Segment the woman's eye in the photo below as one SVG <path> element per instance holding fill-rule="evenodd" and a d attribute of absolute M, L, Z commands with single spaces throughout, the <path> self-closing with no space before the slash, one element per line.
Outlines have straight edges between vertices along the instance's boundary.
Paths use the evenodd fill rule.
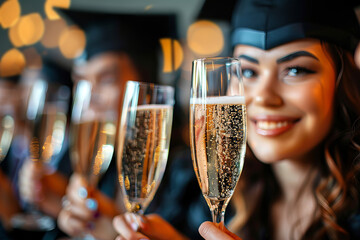
<path fill-rule="evenodd" d="M 251 78 L 255 77 L 255 72 L 253 70 L 249 69 L 242 69 L 242 73 L 244 78 Z"/>
<path fill-rule="evenodd" d="M 310 74 L 315 72 L 311 70 L 303 67 L 291 67 L 287 69 L 288 73 L 288 75 L 293 77 L 300 76 L 307 74 Z"/>

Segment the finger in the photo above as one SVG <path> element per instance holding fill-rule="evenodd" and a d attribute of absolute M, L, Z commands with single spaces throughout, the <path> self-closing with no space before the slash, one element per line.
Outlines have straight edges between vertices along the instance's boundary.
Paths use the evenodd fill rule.
<path fill-rule="evenodd" d="M 140 233 L 135 231 L 133 223 L 127 221 L 125 215 L 119 215 L 121 216 L 116 216 L 113 220 L 113 225 L 115 229 L 120 235 L 121 239 L 131 240 L 148 239 L 146 236 Z"/>
<path fill-rule="evenodd" d="M 79 219 L 75 216 L 67 209 L 63 209 L 60 213 L 58 219 L 58 224 L 60 229 L 66 233 L 71 236 L 77 236 L 86 231 L 87 226 L 86 222 Z"/>
<path fill-rule="evenodd" d="M 98 214 L 96 210 L 97 208 L 97 204 L 96 200 L 92 199 L 86 199 L 85 202 L 85 204 L 81 203 L 75 203 L 69 200 L 68 199 L 67 206 L 67 211 L 71 212 L 72 215 L 84 221 L 93 221 L 97 214 Z"/>
<path fill-rule="evenodd" d="M 88 192 L 86 188 L 86 184 L 83 182 L 82 178 L 74 174 L 75 175 L 71 177 L 69 184 L 66 191 L 67 193 L 67 197 L 68 197 L 70 201 L 75 202 L 80 204 L 84 204 L 84 198 L 85 200 L 88 196 Z"/>
<path fill-rule="evenodd" d="M 215 224 L 210 222 L 205 222 L 201 224 L 199 228 L 199 232 L 202 237 L 207 240 L 215 240 L 219 239 L 226 240 L 240 240 L 240 238 L 235 239 L 230 236 L 218 228 L 217 228 Z"/>

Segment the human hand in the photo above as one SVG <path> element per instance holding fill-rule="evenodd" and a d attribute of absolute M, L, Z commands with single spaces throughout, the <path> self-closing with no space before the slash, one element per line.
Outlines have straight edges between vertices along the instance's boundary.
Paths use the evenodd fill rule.
<path fill-rule="evenodd" d="M 41 180 L 41 176 L 43 175 L 44 170 L 42 165 L 36 162 L 30 160 L 26 160 L 23 164 L 19 172 L 19 188 L 20 198 L 26 202 L 32 204 L 37 204 L 41 201 L 43 193 L 42 188 Z"/>
<path fill-rule="evenodd" d="M 106 240 L 115 238 L 116 233 L 111 224 L 113 216 L 105 215 L 101 209 L 100 205 L 116 205 L 104 196 L 99 192 L 90 194 L 86 188 L 86 183 L 82 177 L 76 173 L 72 175 L 63 204 L 63 208 L 60 213 L 58 219 L 58 224 L 61 230 L 62 230 L 70 236 L 75 237 L 82 237 L 89 233 L 91 235 L 96 239 Z M 116 210 L 115 214 L 119 212 Z"/>
<path fill-rule="evenodd" d="M 214 223 L 210 222 L 207 221 L 207 222 L 202 223 L 199 228 L 199 232 L 202 237 L 206 240 L 216 240 L 220 239 L 225 240 L 241 240 L 241 238 L 237 236 L 233 233 L 228 230 L 224 227 L 224 230 L 220 230 Z"/>
<path fill-rule="evenodd" d="M 144 216 L 140 216 L 132 213 L 127 213 L 115 217 L 113 221 L 113 225 L 115 229 L 120 235 L 115 240 L 142 240 L 140 239 L 163 240 L 171 239 L 176 240 L 184 240 L 188 239 L 180 233 L 166 221 L 156 214 L 152 214 Z"/>
<path fill-rule="evenodd" d="M 46 166 L 34 161 L 26 160 L 20 170 L 19 175 L 19 188 L 20 198 L 24 201 L 31 204 L 36 206 L 40 210 L 49 215 L 55 218 L 57 217 L 61 209 L 61 197 L 65 194 L 65 190 L 67 185 L 67 181 L 66 177 L 56 172 L 50 170 Z"/>

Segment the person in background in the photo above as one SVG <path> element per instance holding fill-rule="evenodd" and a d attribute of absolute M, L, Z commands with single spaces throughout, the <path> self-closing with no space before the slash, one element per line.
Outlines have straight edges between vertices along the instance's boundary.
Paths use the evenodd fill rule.
<path fill-rule="evenodd" d="M 74 84 L 83 79 L 90 81 L 94 88 L 104 84 L 112 87 L 119 95 L 119 117 L 121 113 L 123 91 L 127 80 L 132 80 L 146 82 L 156 82 L 159 77 L 158 55 L 159 39 L 163 37 L 173 37 L 175 29 L 167 28 L 175 22 L 174 16 L 151 16 L 127 15 L 69 10 L 63 13 L 85 31 L 87 43 L 85 50 L 81 58 L 73 65 L 73 78 Z M 123 212 L 122 200 L 118 190 L 118 181 L 116 159 L 116 151 L 108 169 L 99 184 L 99 190 L 89 196 L 81 176 L 76 173 L 72 174 L 63 203 L 63 207 L 58 216 L 58 227 L 67 235 L 73 237 L 81 236 L 85 233 L 90 233 L 95 239 L 114 239 L 116 235 L 112 225 L 112 220 L 114 216 Z"/>
<path fill-rule="evenodd" d="M 16 197 L 14 189 L 12 187 L 12 163 L 10 157 L 8 156 L 8 152 L 11 147 L 11 144 L 14 133 L 6 136 L 4 136 L 4 130 L 2 125 L 1 131 L 1 142 L 0 165 L 0 239 L 10 239 L 10 234 L 12 230 L 10 220 L 11 222 L 11 217 L 20 211 L 20 205 Z M 9 129 L 13 128 L 15 133 L 16 129 L 15 122 L 16 118 L 15 111 L 19 99 L 15 96 L 18 92 L 19 76 L 4 77 L 0 77 L 0 99 L 1 125 L 7 124 Z M 3 117 L 9 114 L 12 118 L 12 122 L 6 124 Z M 10 123 L 14 126 L 9 125 Z"/>
<path fill-rule="evenodd" d="M 359 160 L 360 132 L 359 118 L 360 114 L 360 71 L 354 63 L 354 51 L 360 40 L 360 31 L 359 24 L 350 2 L 297 0 L 265 1 L 240 0 L 234 10 L 232 42 L 234 49 L 233 56 L 241 59 L 248 120 L 248 149 L 242 176 L 230 203 L 236 212 L 227 225 L 230 230 L 221 230 L 212 222 L 205 222 L 199 227 L 200 234 L 207 240 L 222 239 L 227 240 L 240 239 L 360 239 L 360 192 L 358 187 L 360 166 Z M 114 218 L 113 225 L 120 235 L 117 239 L 181 239 L 186 239 L 171 224 L 157 215 L 139 216 L 140 229 L 131 228 L 133 220 L 125 214 Z"/>
<path fill-rule="evenodd" d="M 56 218 L 61 208 L 61 201 L 62 197 L 65 193 L 65 188 L 67 184 L 69 176 L 71 172 L 67 151 L 68 143 L 66 136 L 63 145 L 62 143 L 61 152 L 50 161 L 50 165 L 37 165 L 34 161 L 30 161 L 27 155 L 29 151 L 21 151 L 12 154 L 16 157 L 19 166 L 17 177 L 18 193 L 20 200 L 25 207 L 29 204 L 36 204 L 39 210 L 54 218 Z M 44 59 L 42 68 L 38 69 L 27 68 L 23 71 L 22 78 L 25 83 L 31 87 L 39 79 L 45 80 L 48 84 L 48 89 L 52 89 L 54 85 L 62 86 L 65 106 L 67 110 L 67 120 L 70 116 L 69 111 L 71 100 L 70 96 L 72 85 L 69 69 L 49 59 Z M 61 94 L 54 92 L 50 94 Z M 68 133 L 66 130 L 65 134 L 67 137 Z M 18 153 L 23 152 L 23 156 Z"/>

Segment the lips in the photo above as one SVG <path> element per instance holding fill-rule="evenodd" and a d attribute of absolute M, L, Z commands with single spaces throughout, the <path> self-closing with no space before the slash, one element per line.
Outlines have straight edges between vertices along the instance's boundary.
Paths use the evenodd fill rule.
<path fill-rule="evenodd" d="M 284 133 L 288 131 L 301 119 L 298 118 L 285 116 L 265 115 L 264 116 L 260 116 L 252 117 L 251 120 L 255 127 L 256 133 L 263 136 L 277 136 Z"/>

